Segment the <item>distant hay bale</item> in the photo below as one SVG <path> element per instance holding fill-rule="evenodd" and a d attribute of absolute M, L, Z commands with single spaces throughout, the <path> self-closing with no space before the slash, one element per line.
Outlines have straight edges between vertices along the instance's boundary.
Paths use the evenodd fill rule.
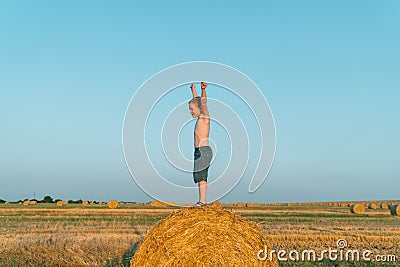
<path fill-rule="evenodd" d="M 268 259 L 264 261 L 259 260 L 257 255 L 260 250 L 264 250 L 266 245 L 268 253 L 272 250 L 266 235 L 254 222 L 248 221 L 233 212 L 209 205 L 201 207 L 195 207 L 183 208 L 173 213 L 166 218 L 158 222 L 149 232 L 137 249 L 135 254 L 131 261 L 131 267 L 169 266 L 255 266 L 278 267 L 275 255 L 271 261 Z"/>
<path fill-rule="evenodd" d="M 29 205 L 36 205 L 37 203 L 38 202 L 34 200 L 30 200 L 32 201 L 29 201 Z"/>
<path fill-rule="evenodd" d="M 7 201 L 3 204 L 7 204 L 7 205 L 11 203 Z"/>
<path fill-rule="evenodd" d="M 247 205 L 243 202 L 237 202 L 237 206 L 240 207 L 244 207 Z"/>
<path fill-rule="evenodd" d="M 255 207 L 259 207 L 260 205 L 258 202 L 254 202 L 253 205 Z"/>
<path fill-rule="evenodd" d="M 155 207 L 167 207 L 168 205 L 167 203 L 157 200 L 152 201 L 150 202 L 150 206 Z"/>
<path fill-rule="evenodd" d="M 95 205 L 95 202 L 93 201 L 89 203 L 91 204 L 89 205 Z"/>
<path fill-rule="evenodd" d="M 342 207 L 346 207 L 347 205 L 347 203 L 340 203 L 339 206 Z"/>
<path fill-rule="evenodd" d="M 364 204 L 360 203 L 356 204 L 353 204 L 350 208 L 351 213 L 360 214 L 365 212 L 365 208 Z"/>
<path fill-rule="evenodd" d="M 246 207 L 253 207 L 253 203 L 249 202 L 247 202 L 246 205 Z"/>
<path fill-rule="evenodd" d="M 108 207 L 111 209 L 115 209 L 119 207 L 119 204 L 117 200 L 112 200 L 108 202 Z"/>
<path fill-rule="evenodd" d="M 86 206 L 90 203 L 88 201 L 84 201 L 83 200 L 82 205 Z"/>
<path fill-rule="evenodd" d="M 27 206 L 31 203 L 30 202 L 29 200 L 25 200 L 23 203 L 23 205 Z"/>
<path fill-rule="evenodd" d="M 19 205 L 22 205 L 24 203 L 22 202 L 18 202 Z"/>
<path fill-rule="evenodd" d="M 61 201 L 57 201 L 56 205 L 59 207 L 62 207 L 63 205 L 63 201 L 59 200 Z"/>
<path fill-rule="evenodd" d="M 388 209 L 389 208 L 387 203 L 381 203 L 380 206 L 381 209 Z"/>
<path fill-rule="evenodd" d="M 391 205 L 391 209 L 390 210 L 392 215 L 396 216 L 400 216 L 400 205 L 396 204 L 397 205 Z"/>
<path fill-rule="evenodd" d="M 377 209 L 377 205 L 374 203 L 372 203 L 368 205 L 368 208 L 371 209 Z"/>
<path fill-rule="evenodd" d="M 65 206 L 69 204 L 67 201 L 63 201 L 63 206 Z"/>

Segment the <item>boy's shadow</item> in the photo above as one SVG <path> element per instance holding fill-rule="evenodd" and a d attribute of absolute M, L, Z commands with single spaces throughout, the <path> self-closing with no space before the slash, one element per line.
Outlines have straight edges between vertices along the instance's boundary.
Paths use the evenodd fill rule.
<path fill-rule="evenodd" d="M 140 242 L 136 242 L 136 243 L 130 246 L 125 252 L 122 256 L 122 266 L 125 267 L 130 267 L 130 262 L 134 255 Z M 105 266 L 106 267 L 111 267 L 118 266 L 118 257 L 111 260 L 108 260 Z"/>
<path fill-rule="evenodd" d="M 139 242 L 136 242 L 136 243 L 129 247 L 125 253 L 123 254 L 122 259 L 122 265 L 125 267 L 130 267 L 130 262 L 136 251 L 139 244 Z"/>

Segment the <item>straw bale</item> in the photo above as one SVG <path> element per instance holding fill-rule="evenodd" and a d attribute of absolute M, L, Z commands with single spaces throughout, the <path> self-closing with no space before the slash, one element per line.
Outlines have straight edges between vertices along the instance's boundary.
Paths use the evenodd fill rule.
<path fill-rule="evenodd" d="M 111 209 L 115 209 L 119 207 L 119 204 L 117 200 L 112 200 L 108 202 L 108 207 Z"/>
<path fill-rule="evenodd" d="M 356 204 L 353 204 L 350 208 L 351 213 L 360 214 L 365 212 L 365 208 L 364 204 L 360 203 Z"/>
<path fill-rule="evenodd" d="M 400 216 L 400 205 L 396 205 L 398 204 L 394 205 L 391 205 L 391 214 L 395 216 Z"/>
<path fill-rule="evenodd" d="M 389 208 L 387 203 L 381 203 L 380 206 L 381 209 L 388 209 Z"/>
<path fill-rule="evenodd" d="M 243 202 L 237 202 L 237 206 L 240 207 L 244 207 L 246 204 Z"/>
<path fill-rule="evenodd" d="M 278 267 L 276 256 L 271 261 L 268 259 L 264 261 L 258 259 L 257 254 L 267 246 L 268 252 L 272 250 L 265 233 L 254 222 L 248 221 L 233 212 L 217 207 L 211 205 L 207 205 L 202 207 L 195 207 L 183 208 L 170 214 L 168 217 L 160 221 L 150 230 L 145 238 L 139 246 L 134 256 L 131 261 L 131 267 L 184 266 L 261 266 Z"/>

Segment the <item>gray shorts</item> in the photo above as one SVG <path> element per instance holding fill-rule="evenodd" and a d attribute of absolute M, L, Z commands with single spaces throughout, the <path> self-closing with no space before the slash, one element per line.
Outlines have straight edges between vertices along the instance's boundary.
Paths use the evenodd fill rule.
<path fill-rule="evenodd" d="M 210 146 L 203 146 L 195 148 L 194 155 L 194 163 L 193 178 L 195 183 L 197 183 L 201 181 L 207 181 L 208 174 L 208 170 L 213 156 L 212 150 Z"/>

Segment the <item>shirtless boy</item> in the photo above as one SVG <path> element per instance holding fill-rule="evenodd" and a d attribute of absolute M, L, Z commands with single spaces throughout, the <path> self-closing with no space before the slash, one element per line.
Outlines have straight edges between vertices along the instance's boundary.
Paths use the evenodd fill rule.
<path fill-rule="evenodd" d="M 208 142 L 210 127 L 210 118 L 207 106 L 206 90 L 207 84 L 206 82 L 201 82 L 201 91 L 202 89 L 201 98 L 197 94 L 194 83 L 190 85 L 193 97 L 189 102 L 189 109 L 193 118 L 197 118 L 197 120 L 194 131 L 194 163 L 193 178 L 195 183 L 198 183 L 199 189 L 199 200 L 196 204 L 196 206 L 202 206 L 207 205 L 206 198 L 208 170 L 213 154 Z"/>

